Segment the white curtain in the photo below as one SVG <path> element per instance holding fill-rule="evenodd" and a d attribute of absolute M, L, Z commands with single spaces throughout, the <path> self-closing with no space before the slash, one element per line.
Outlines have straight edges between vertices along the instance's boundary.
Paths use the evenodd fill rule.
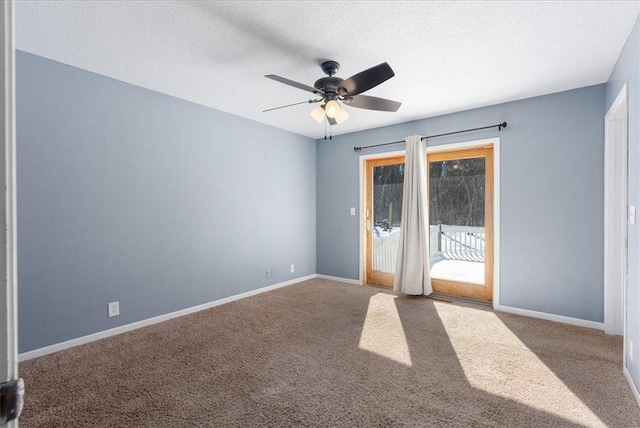
<path fill-rule="evenodd" d="M 406 140 L 406 155 L 404 175 L 404 185 L 402 209 L 402 222 L 395 276 L 394 289 L 410 295 L 427 295 L 432 293 L 429 260 L 429 231 L 427 189 L 426 156 L 426 144 L 422 140 L 421 136 L 408 136 Z"/>

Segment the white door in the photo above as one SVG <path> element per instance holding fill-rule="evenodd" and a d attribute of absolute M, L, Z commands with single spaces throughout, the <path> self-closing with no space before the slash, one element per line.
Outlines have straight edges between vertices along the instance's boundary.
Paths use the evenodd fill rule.
<path fill-rule="evenodd" d="M 0 242 L 7 243 L 0 247 L 0 426 L 17 427 L 16 417 L 21 409 L 22 391 L 21 381 L 17 377 L 17 327 L 16 318 L 17 304 L 15 258 L 15 67 L 13 1 L 3 1 L 0 5 L 0 10 L 2 59 L 0 67 L 0 143 L 0 189 L 7 189 L 0 193 Z"/>

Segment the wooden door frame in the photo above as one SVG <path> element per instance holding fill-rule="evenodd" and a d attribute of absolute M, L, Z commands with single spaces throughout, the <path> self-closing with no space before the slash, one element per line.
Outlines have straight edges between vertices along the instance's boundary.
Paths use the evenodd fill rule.
<path fill-rule="evenodd" d="M 381 282 L 392 282 L 394 275 L 389 273 L 374 271 L 369 269 L 368 258 L 372 256 L 373 250 L 373 239 L 368 239 L 369 235 L 367 228 L 368 222 L 371 221 L 370 230 L 372 233 L 374 226 L 373 222 L 374 216 L 372 211 L 368 220 L 366 209 L 372 204 L 373 188 L 373 175 L 369 173 L 370 168 L 374 168 L 378 166 L 382 166 L 393 165 L 405 162 L 405 154 L 400 155 L 380 157 L 365 160 L 364 165 L 364 198 L 363 213 L 364 219 L 365 247 L 364 283 L 390 287 L 394 285 L 381 284 Z"/>
<path fill-rule="evenodd" d="M 493 145 L 494 171 L 494 261 L 493 265 L 494 275 L 494 279 L 493 300 L 492 305 L 494 310 L 500 310 L 501 307 L 500 302 L 500 137 L 431 146 L 427 143 L 427 154 L 436 152 Z M 360 203 L 359 232 L 359 273 L 358 284 L 365 285 L 364 280 L 365 276 L 364 272 L 365 266 L 364 260 L 365 254 L 365 226 L 364 209 L 365 205 L 364 196 L 364 178 L 365 170 L 364 166 L 366 160 L 372 159 L 405 155 L 405 150 L 400 150 L 371 154 L 359 155 L 359 199 Z"/>
<path fill-rule="evenodd" d="M 358 284 L 362 285 L 366 285 L 366 236 L 366 193 L 365 189 L 366 179 L 366 162 L 372 160 L 394 157 L 405 156 L 405 150 L 398 151 L 394 151 L 363 155 L 359 155 L 359 199 L 360 203 L 359 212 L 359 273 Z"/>
<path fill-rule="evenodd" d="M 501 307 L 500 302 L 500 137 L 456 143 L 431 146 L 427 146 L 427 155 L 436 153 L 470 149 L 488 146 L 493 146 L 493 241 L 494 245 L 493 256 L 493 295 L 492 306 L 494 310 L 500 310 Z"/>
<path fill-rule="evenodd" d="M 494 250 L 495 246 L 494 237 L 494 165 L 493 146 L 489 144 L 484 146 L 433 152 L 427 155 L 427 171 L 429 171 L 429 163 L 450 160 L 485 158 L 485 230 L 485 271 L 484 280 L 485 288 L 477 290 L 470 286 L 463 294 L 459 292 L 462 282 L 432 278 L 432 285 L 435 291 L 436 286 L 441 288 L 438 292 L 470 298 L 489 301 L 493 301 L 494 277 Z"/>

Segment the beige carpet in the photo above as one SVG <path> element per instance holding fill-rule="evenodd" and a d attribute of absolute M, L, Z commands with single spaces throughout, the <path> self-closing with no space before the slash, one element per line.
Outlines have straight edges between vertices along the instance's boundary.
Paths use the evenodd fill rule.
<path fill-rule="evenodd" d="M 21 427 L 173 427 L 256 426 L 429 426 L 492 427 L 599 426 L 630 427 L 640 425 L 640 410 L 621 372 L 622 339 L 593 330 L 500 313 L 468 304 L 440 302 L 420 297 L 403 297 L 382 289 L 340 284 L 323 280 L 312 280 L 20 364 L 20 370 L 28 388 Z"/>

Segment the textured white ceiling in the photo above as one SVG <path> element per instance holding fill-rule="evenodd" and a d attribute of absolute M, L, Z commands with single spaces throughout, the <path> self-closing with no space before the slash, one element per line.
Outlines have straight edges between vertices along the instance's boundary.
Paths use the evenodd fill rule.
<path fill-rule="evenodd" d="M 344 78 L 387 60 L 397 75 L 365 94 L 402 101 L 403 105 L 397 113 L 376 112 L 348 107 L 350 121 L 333 127 L 334 135 L 606 82 L 640 11 L 640 2 L 317 2 L 51 1 L 18 1 L 16 8 L 16 40 L 18 49 L 314 138 L 324 136 L 324 127 L 308 117 L 312 106 L 306 104 L 263 114 L 264 109 L 310 99 L 309 93 L 266 79 L 264 74 L 275 74 L 309 85 L 323 75 L 318 63 L 331 58 L 342 63 L 338 76 Z"/>

